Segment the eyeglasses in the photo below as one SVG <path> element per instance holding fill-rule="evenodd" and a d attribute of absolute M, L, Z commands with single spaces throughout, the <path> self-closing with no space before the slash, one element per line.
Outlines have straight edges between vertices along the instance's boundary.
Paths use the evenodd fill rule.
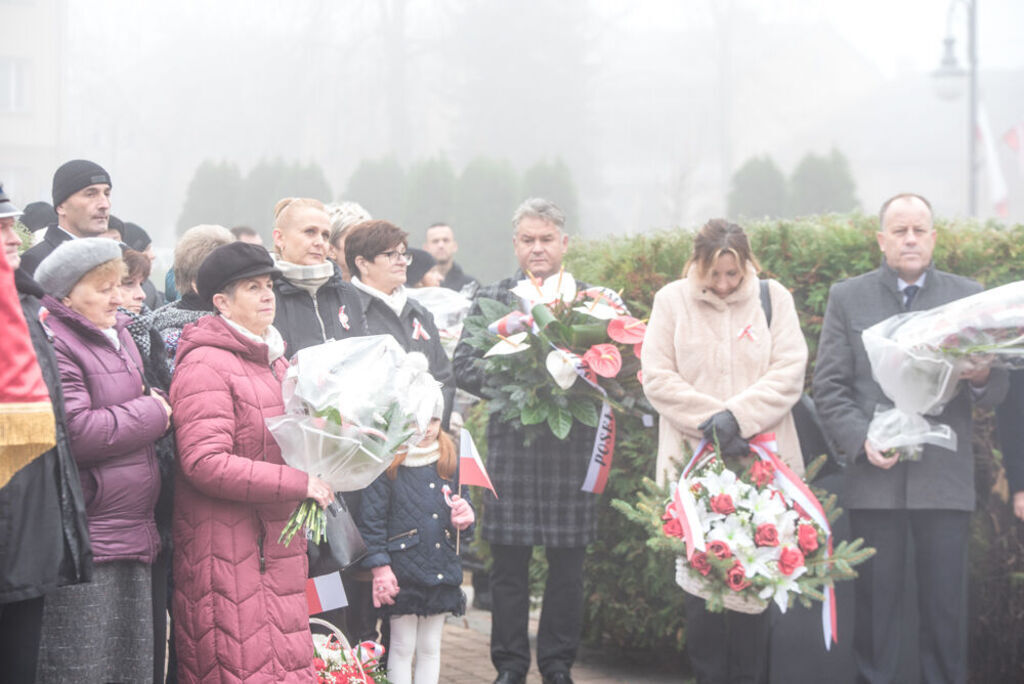
<path fill-rule="evenodd" d="M 404 251 L 394 250 L 391 250 L 380 253 L 387 258 L 390 264 L 394 264 L 401 260 L 407 265 L 411 265 L 413 261 L 413 255 Z"/>

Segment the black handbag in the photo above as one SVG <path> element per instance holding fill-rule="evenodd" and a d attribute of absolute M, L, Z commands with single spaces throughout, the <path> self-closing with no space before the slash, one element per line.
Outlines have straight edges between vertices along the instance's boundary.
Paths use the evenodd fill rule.
<path fill-rule="evenodd" d="M 316 577 L 344 570 L 366 556 L 367 548 L 363 539 L 342 496 L 336 493 L 334 502 L 325 509 L 326 522 L 324 540 L 317 544 L 310 541 L 306 544 L 309 564 L 308 577 Z"/>

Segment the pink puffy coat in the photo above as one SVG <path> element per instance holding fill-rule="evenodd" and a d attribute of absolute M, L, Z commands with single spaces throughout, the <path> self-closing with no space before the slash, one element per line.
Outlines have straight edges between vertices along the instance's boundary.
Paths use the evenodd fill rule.
<path fill-rule="evenodd" d="M 268 347 L 243 336 L 217 316 L 209 316 L 186 328 L 179 343 L 171 392 L 179 454 L 173 523 L 174 553 L 174 617 L 179 679 L 184 682 L 311 682 L 313 652 L 304 587 L 308 568 L 304 539 L 298 534 L 287 548 L 276 541 L 288 517 L 307 492 L 308 475 L 286 465 L 263 419 L 284 413 L 280 382 L 287 364 L 282 360 L 268 364 Z"/>

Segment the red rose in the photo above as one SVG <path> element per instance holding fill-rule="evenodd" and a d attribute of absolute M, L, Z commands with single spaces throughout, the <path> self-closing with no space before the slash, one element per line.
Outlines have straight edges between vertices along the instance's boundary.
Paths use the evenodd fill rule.
<path fill-rule="evenodd" d="M 676 518 L 670 518 L 668 521 L 664 523 L 662 528 L 665 535 L 670 537 L 683 538 L 683 530 L 680 521 Z"/>
<path fill-rule="evenodd" d="M 746 580 L 745 571 L 741 563 L 737 560 L 731 568 L 727 572 L 726 578 L 727 584 L 733 591 L 740 591 L 752 585 Z"/>
<path fill-rule="evenodd" d="M 818 533 L 812 525 L 804 524 L 798 525 L 798 544 L 801 551 L 805 554 L 809 554 L 818 549 Z"/>
<path fill-rule="evenodd" d="M 778 531 L 775 525 L 770 523 L 766 523 L 757 527 L 755 534 L 755 545 L 765 547 L 773 547 L 778 546 L 779 542 L 778 535 Z"/>
<path fill-rule="evenodd" d="M 696 496 L 697 496 L 703 491 L 703 487 L 701 483 L 696 482 L 690 487 L 690 491 Z"/>
<path fill-rule="evenodd" d="M 775 470 L 774 466 L 771 462 L 759 460 L 754 462 L 751 468 L 751 476 L 757 486 L 762 487 L 773 481 L 775 474 Z"/>
<path fill-rule="evenodd" d="M 719 559 L 726 559 L 732 556 L 729 546 L 725 542 L 716 540 L 709 543 L 708 546 L 708 551 Z"/>
<path fill-rule="evenodd" d="M 326 665 L 325 661 L 321 658 L 315 657 L 313 661 L 314 668 L 318 671 L 325 669 Z"/>
<path fill-rule="evenodd" d="M 779 570 L 785 575 L 790 575 L 798 568 L 804 565 L 804 556 L 800 551 L 786 546 L 782 551 L 778 563 Z"/>
<path fill-rule="evenodd" d="M 726 494 L 721 494 L 711 497 L 710 502 L 711 510 L 716 513 L 727 515 L 735 512 L 736 510 L 730 495 Z"/>
<path fill-rule="evenodd" d="M 691 566 L 701 574 L 707 576 L 712 569 L 705 552 L 696 551 L 690 561 Z"/>

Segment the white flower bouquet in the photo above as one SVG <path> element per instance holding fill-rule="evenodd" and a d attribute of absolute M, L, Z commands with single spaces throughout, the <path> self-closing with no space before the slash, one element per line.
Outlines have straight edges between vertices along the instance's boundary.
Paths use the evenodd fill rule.
<path fill-rule="evenodd" d="M 428 427 L 439 395 L 438 385 L 427 369 L 427 361 L 422 354 L 405 352 L 392 336 L 380 335 L 333 341 L 300 350 L 293 359 L 283 383 L 285 414 L 267 419 L 267 425 L 281 449 L 284 461 L 289 465 L 323 479 L 336 491 L 354 491 L 368 486 L 390 465 L 396 452 L 404 448 Z M 323 512 L 308 498 L 296 510 L 281 536 L 287 544 L 300 527 L 306 527 L 312 538 L 318 542 L 323 528 Z"/>

